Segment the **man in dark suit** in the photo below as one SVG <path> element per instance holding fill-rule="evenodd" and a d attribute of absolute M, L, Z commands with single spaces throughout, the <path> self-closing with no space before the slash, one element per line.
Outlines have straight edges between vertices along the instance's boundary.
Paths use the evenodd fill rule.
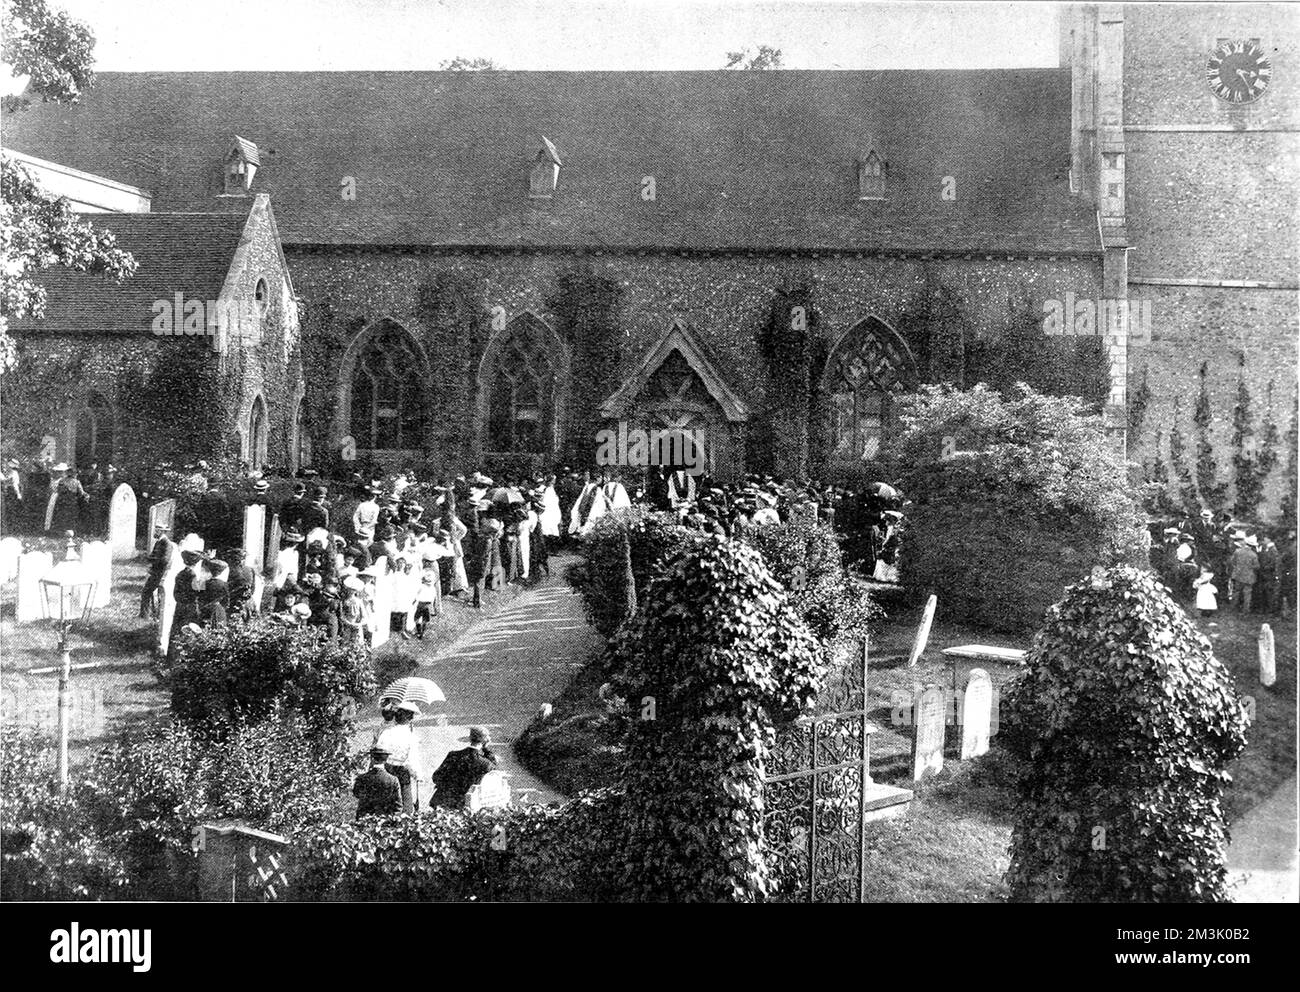
<path fill-rule="evenodd" d="M 308 504 L 306 497 L 306 484 L 302 482 L 296 482 L 293 494 L 280 508 L 278 512 L 279 521 L 282 533 L 286 533 L 293 528 L 301 529 L 303 512 Z"/>
<path fill-rule="evenodd" d="M 398 779 L 386 770 L 385 765 L 390 753 L 382 748 L 373 748 L 370 752 L 372 765 L 368 771 L 356 777 L 352 792 L 358 801 L 357 818 L 372 815 L 386 816 L 401 813 L 403 809 L 400 783 Z"/>
<path fill-rule="evenodd" d="M 157 619 L 158 611 L 155 594 L 160 587 L 170 567 L 174 556 L 177 552 L 176 545 L 170 539 L 168 526 L 159 524 L 155 527 L 154 540 L 149 559 L 149 572 L 141 596 L 139 617 Z"/>
<path fill-rule="evenodd" d="M 497 760 L 488 748 L 490 738 L 485 728 L 472 726 L 469 733 L 469 747 L 449 753 L 431 778 L 435 786 L 433 804 L 449 808 L 463 808 L 467 794 L 489 772 L 496 768 Z"/>
<path fill-rule="evenodd" d="M 329 513 L 325 503 L 328 491 L 325 487 L 321 486 L 314 491 L 312 502 L 303 509 L 300 521 L 300 527 L 306 535 L 313 530 L 320 528 L 328 529 L 329 523 Z"/>

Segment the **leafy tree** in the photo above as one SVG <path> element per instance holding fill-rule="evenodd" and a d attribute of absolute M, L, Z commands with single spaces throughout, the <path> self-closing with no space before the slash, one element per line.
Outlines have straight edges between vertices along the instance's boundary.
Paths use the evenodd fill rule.
<path fill-rule="evenodd" d="M 130 254 L 117 248 L 112 235 L 78 219 L 64 198 L 50 196 L 39 188 L 29 171 L 6 155 L 0 155 L 0 374 L 14 366 L 18 351 L 7 330 L 11 319 L 43 317 L 46 293 L 35 279 L 36 272 L 54 266 L 107 276 L 119 281 L 135 273 L 136 263 Z M 59 12 L 52 12 L 42 0 L 5 0 L 1 19 L 5 38 L 0 54 L 16 76 L 31 75 L 29 88 L 46 100 L 72 104 L 93 82 L 91 50 L 94 40 L 90 30 Z M 13 113 L 31 102 L 20 98 L 5 101 L 5 111 Z"/>
<path fill-rule="evenodd" d="M 735 51 L 726 52 L 726 60 L 725 69 L 756 70 L 778 69 L 782 68 L 782 50 L 765 44 L 758 46 L 757 53 L 748 47 Z"/>
<path fill-rule="evenodd" d="M 910 590 L 937 592 L 945 614 L 1011 632 L 1033 627 L 1064 586 L 1097 563 L 1140 559 L 1138 533 L 1140 493 L 1130 481 L 1124 460 L 1104 431 L 1103 421 L 1077 398 L 1044 396 L 1022 383 L 1005 397 L 981 384 L 964 392 L 949 386 L 927 386 L 904 400 L 900 430 L 893 440 L 890 455 L 903 469 L 900 489 L 912 502 L 902 549 L 902 581 Z"/>
<path fill-rule="evenodd" d="M 458 56 L 450 60 L 446 60 L 439 64 L 439 70 L 450 71 L 478 71 L 501 70 L 502 67 L 489 58 L 467 58 Z"/>
<path fill-rule="evenodd" d="M 1150 573 L 1122 566 L 1094 572 L 1092 577 L 1067 589 L 1064 598 L 1051 608 L 1029 651 L 1027 672 L 1007 687 L 1002 706 L 1003 741 L 1015 758 L 1018 800 L 1007 879 L 1013 899 L 1021 901 L 1138 902 L 1227 902 L 1225 855 L 1227 840 L 1221 797 L 1231 778 L 1225 767 L 1245 748 L 1246 716 L 1229 672 L 1215 657 L 1210 643 Z"/>

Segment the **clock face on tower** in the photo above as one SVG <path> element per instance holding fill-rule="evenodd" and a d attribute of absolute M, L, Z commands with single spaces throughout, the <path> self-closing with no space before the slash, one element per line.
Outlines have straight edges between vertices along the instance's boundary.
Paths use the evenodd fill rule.
<path fill-rule="evenodd" d="M 1264 94 L 1271 80 L 1272 66 L 1258 39 L 1239 40 L 1219 39 L 1217 46 L 1208 59 L 1206 74 L 1211 91 L 1219 98 L 1230 103 L 1243 104 L 1255 101 Z"/>

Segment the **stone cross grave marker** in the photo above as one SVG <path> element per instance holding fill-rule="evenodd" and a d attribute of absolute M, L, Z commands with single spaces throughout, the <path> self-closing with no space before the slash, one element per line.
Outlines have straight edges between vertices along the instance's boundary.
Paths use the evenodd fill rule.
<path fill-rule="evenodd" d="M 17 577 L 19 556 L 23 553 L 21 541 L 13 537 L 6 537 L 0 540 L 0 583 L 6 583 Z"/>
<path fill-rule="evenodd" d="M 993 687 L 988 673 L 984 669 L 976 668 L 970 671 L 962 705 L 962 732 L 961 761 L 988 753 L 990 739 Z"/>
<path fill-rule="evenodd" d="M 32 622 L 41 619 L 43 615 L 40 580 L 46 576 L 53 567 L 53 557 L 49 551 L 32 551 L 21 555 L 18 562 L 17 575 L 17 589 L 15 619 L 18 623 Z"/>
<path fill-rule="evenodd" d="M 136 536 L 137 504 L 134 492 L 128 484 L 122 484 L 115 489 L 110 499 L 109 516 L 109 541 L 114 559 L 129 559 L 136 555 Z"/>
<path fill-rule="evenodd" d="M 928 598 L 919 627 L 909 656 L 908 667 L 914 667 L 924 652 L 927 645 L 937 606 L 937 596 L 933 594 Z"/>
<path fill-rule="evenodd" d="M 148 513 L 148 530 L 147 539 L 150 550 L 155 540 L 156 527 L 160 525 L 173 528 L 175 520 L 176 501 L 173 497 L 151 504 Z"/>
<path fill-rule="evenodd" d="M 253 569 L 255 573 L 263 571 L 264 565 L 264 554 L 265 520 L 266 506 L 262 504 L 251 504 L 245 507 L 244 516 L 243 547 L 245 554 L 245 564 Z"/>
<path fill-rule="evenodd" d="M 1269 624 L 1265 623 L 1261 625 L 1258 637 L 1259 676 L 1261 684 L 1266 687 L 1272 686 L 1276 679 L 1275 654 L 1275 641 L 1274 634 Z"/>
<path fill-rule="evenodd" d="M 946 720 L 944 690 L 940 686 L 931 684 L 919 693 L 915 700 L 915 724 L 913 740 L 913 781 L 920 781 L 928 774 L 936 774 L 942 770 Z"/>
<path fill-rule="evenodd" d="M 112 549 L 106 541 L 95 541 L 82 544 L 81 559 L 89 574 L 97 584 L 94 606 L 97 609 L 110 605 L 112 578 Z"/>

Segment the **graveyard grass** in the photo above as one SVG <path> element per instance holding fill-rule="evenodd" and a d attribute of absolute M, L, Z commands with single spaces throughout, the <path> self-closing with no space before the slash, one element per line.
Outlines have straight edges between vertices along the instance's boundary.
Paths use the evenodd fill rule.
<path fill-rule="evenodd" d="M 72 635 L 72 664 L 94 663 L 94 668 L 74 669 L 71 682 L 73 701 L 70 760 L 74 767 L 86 760 L 93 751 L 114 741 L 121 733 L 163 724 L 169 717 L 169 694 L 156 682 L 151 665 L 156 624 L 138 618 L 139 600 L 148 568 L 145 558 L 114 562 L 114 582 L 110 606 L 93 611 L 88 627 L 76 627 Z M 55 738 L 57 731 L 56 695 L 59 658 L 53 625 L 45 620 L 17 625 L 14 621 L 15 582 L 9 582 L 0 595 L 0 716 L 5 722 L 33 726 Z M 487 596 L 483 610 L 474 610 L 455 599 L 445 600 L 443 616 L 432 619 L 423 640 L 404 641 L 396 634 L 373 657 L 379 684 L 414 672 L 420 656 L 430 656 L 453 641 L 474 623 L 504 608 L 520 594 L 520 587 L 513 585 Z M 355 804 L 346 793 L 340 807 L 346 820 L 351 818 Z M 39 550 L 54 550 L 54 539 L 27 540 Z M 55 668 L 46 674 L 27 674 L 30 668 Z M 363 717 L 375 709 L 373 700 L 362 712 Z M 60 558 L 65 544 L 57 541 Z"/>
<path fill-rule="evenodd" d="M 952 668 L 941 649 L 966 642 L 1027 649 L 1031 638 L 1015 639 L 944 620 L 941 602 L 924 656 L 913 669 L 906 665 L 922 609 L 889 603 L 889 617 L 872 640 L 870 673 L 871 719 L 880 729 L 871 739 L 871 775 L 878 782 L 914 789 L 915 797 L 904 817 L 879 821 L 869 825 L 867 900 L 885 902 L 957 902 L 1005 900 L 1007 893 L 1001 877 L 1008 866 L 1013 791 L 1007 763 L 995 733 L 987 756 L 960 761 L 961 729 L 951 722 L 946 728 L 943 771 L 921 783 L 912 784 L 911 727 L 897 725 L 891 698 L 897 690 L 910 694 L 916 684 L 934 683 L 952 688 Z M 1248 733 L 1248 748 L 1231 767 L 1233 782 L 1226 795 L 1230 823 L 1271 796 L 1295 770 L 1296 622 L 1272 618 L 1277 648 L 1277 682 L 1268 690 L 1259 685 L 1256 646 L 1261 617 L 1240 618 L 1226 610 L 1213 627 L 1194 617 L 1233 676 L 1240 694 L 1255 698 L 1255 718 Z M 601 680 L 594 657 L 554 702 L 554 712 L 545 725 L 533 724 L 515 748 L 524 766 L 566 794 L 611 783 L 618 751 L 596 691 Z M 958 685 L 964 688 L 970 668 L 984 668 L 997 690 L 1021 669 L 985 661 L 962 660 L 958 668 Z"/>

